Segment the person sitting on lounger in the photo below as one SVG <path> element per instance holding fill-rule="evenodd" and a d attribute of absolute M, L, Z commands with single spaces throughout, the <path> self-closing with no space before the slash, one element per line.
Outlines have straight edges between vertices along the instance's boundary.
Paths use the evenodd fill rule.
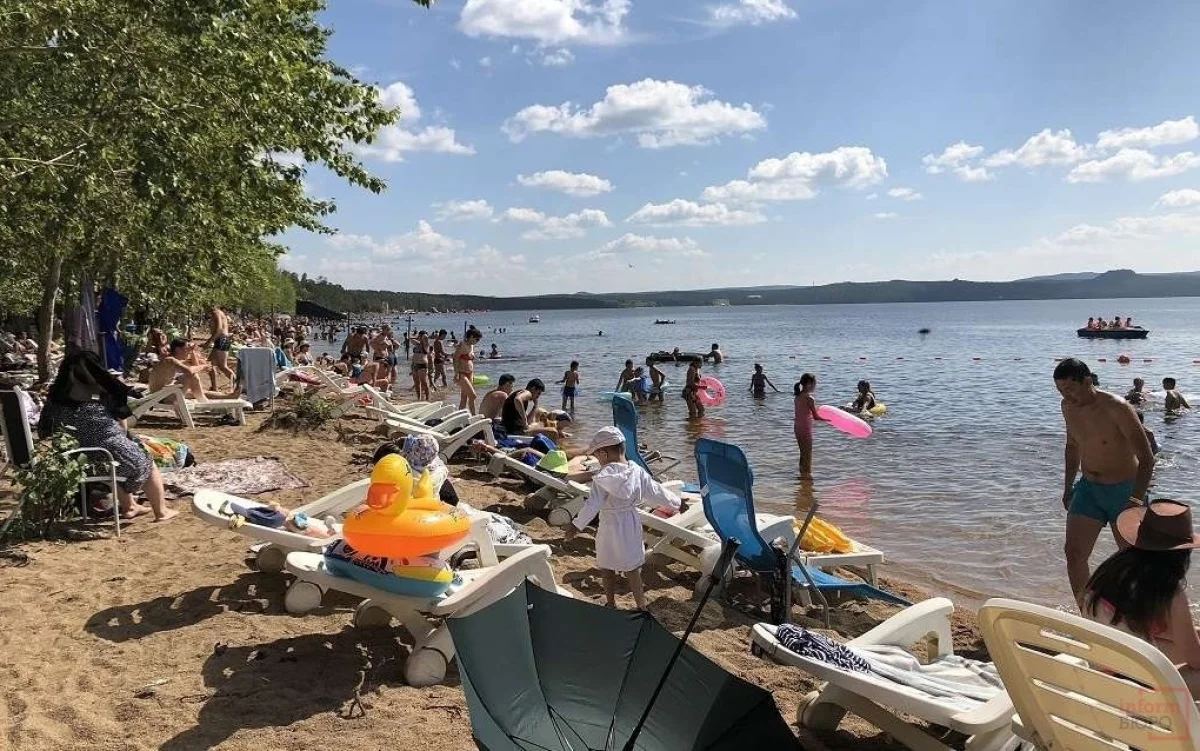
<path fill-rule="evenodd" d="M 205 402 L 211 399 L 239 399 L 240 388 L 235 387 L 230 391 L 224 392 L 204 390 L 198 374 L 210 372 L 213 364 L 201 362 L 193 344 L 181 339 L 174 339 L 168 346 L 168 354 L 151 368 L 148 384 L 148 393 L 152 394 L 172 384 L 178 379 L 183 388 L 185 397 L 198 402 Z"/>
<path fill-rule="evenodd" d="M 556 427 L 539 421 L 538 400 L 545 391 L 544 383 L 539 379 L 532 379 L 524 389 L 512 393 L 505 401 L 501 413 L 501 424 L 507 436 L 544 434 L 553 437 L 567 437 L 567 434 Z"/>
<path fill-rule="evenodd" d="M 1180 672 L 1194 697 L 1200 697 L 1200 637 L 1192 620 L 1186 582 L 1192 550 L 1200 545 L 1200 535 L 1194 534 L 1190 508 L 1187 504 L 1161 499 L 1120 512 L 1114 525 L 1125 547 L 1104 561 L 1088 579 L 1081 610 L 1084 616 L 1098 622 L 1115 627 L 1154 645 L 1174 663 L 1182 666 Z"/>

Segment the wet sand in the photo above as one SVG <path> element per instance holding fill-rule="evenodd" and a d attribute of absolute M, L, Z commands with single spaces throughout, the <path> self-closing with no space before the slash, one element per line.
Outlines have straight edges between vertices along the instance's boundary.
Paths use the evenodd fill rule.
<path fill-rule="evenodd" d="M 0 749 L 256 749 L 396 748 L 447 751 L 474 749 L 466 707 L 453 664 L 445 685 L 415 690 L 402 682 L 408 635 L 401 628 L 358 631 L 349 625 L 355 599 L 330 594 L 321 609 L 300 618 L 287 614 L 282 604 L 289 576 L 257 572 L 247 560 L 247 539 L 206 525 L 192 516 L 188 499 L 173 502 L 184 514 L 163 525 L 141 518 L 126 526 L 123 537 L 84 542 L 30 544 L 26 566 L 0 560 L 4 596 L 0 600 L 0 681 L 5 699 L 0 704 Z M 189 432 L 144 422 L 137 432 L 178 438 L 190 445 L 200 461 L 259 456 L 277 456 L 312 487 L 257 496 L 292 507 L 366 476 L 370 453 L 381 441 L 368 419 L 351 416 L 309 433 L 262 429 L 263 416 L 256 413 L 245 427 L 201 427 Z M 517 519 L 535 540 L 551 545 L 556 575 L 576 596 L 602 602 L 602 586 L 589 533 L 564 546 L 561 533 L 520 505 L 526 490 L 517 480 L 493 481 L 477 464 L 453 463 L 454 484 L 464 501 Z M 797 701 L 815 686 L 810 676 L 750 655 L 748 633 L 755 619 L 710 601 L 690 643 L 730 671 L 770 691 L 794 730 Z M 694 608 L 691 594 L 699 575 L 679 565 L 650 562 L 644 571 L 650 610 L 668 628 L 680 634 Z M 836 733 L 798 732 L 805 749 L 900 749 L 899 745 L 859 719 L 849 716 Z M 835 608 L 834 629 L 843 639 L 861 634 L 896 610 L 890 606 L 853 600 Z M 972 612 L 960 611 L 955 616 L 956 651 L 978 657 L 983 648 Z M 884 585 L 916 601 L 926 596 L 911 586 L 885 577 Z M 819 611 L 797 612 L 797 622 L 820 628 Z M 0 509 L 11 501 L 11 489 L 0 484 Z M 625 593 L 621 605 L 632 608 L 632 598 Z"/>

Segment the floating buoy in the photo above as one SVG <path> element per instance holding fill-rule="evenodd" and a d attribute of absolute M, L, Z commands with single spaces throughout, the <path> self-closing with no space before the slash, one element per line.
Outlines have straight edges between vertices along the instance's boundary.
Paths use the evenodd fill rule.
<path fill-rule="evenodd" d="M 1143 359 L 1143 363 L 1152 363 L 1153 361 L 1153 359 L 1147 358 L 1145 359 Z"/>
<path fill-rule="evenodd" d="M 1130 364 L 1131 358 L 1127 355 L 1122 354 L 1117 359 L 1117 363 L 1124 365 Z"/>
<path fill-rule="evenodd" d="M 1014 361 L 1022 361 L 1022 358 L 1018 357 L 1014 358 Z"/>
<path fill-rule="evenodd" d="M 1102 363 L 1106 363 L 1107 362 L 1107 358 L 1098 358 L 1098 362 Z"/>
<path fill-rule="evenodd" d="M 939 361 L 943 359 L 942 357 L 934 357 L 934 360 L 939 360 Z"/>
<path fill-rule="evenodd" d="M 980 361 L 983 359 L 980 357 L 973 357 L 972 360 L 975 361 Z"/>
<path fill-rule="evenodd" d="M 896 360 L 900 361 L 904 360 L 904 357 L 897 357 Z"/>
<path fill-rule="evenodd" d="M 868 358 L 864 356 L 862 356 L 858 358 L 861 361 L 866 361 Z"/>
<path fill-rule="evenodd" d="M 924 335 L 931 333 L 931 329 L 927 328 L 921 328 L 918 332 L 919 334 Z"/>

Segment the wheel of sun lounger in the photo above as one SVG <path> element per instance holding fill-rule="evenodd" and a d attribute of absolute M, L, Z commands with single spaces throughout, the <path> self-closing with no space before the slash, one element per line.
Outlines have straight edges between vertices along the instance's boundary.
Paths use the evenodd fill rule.
<path fill-rule="evenodd" d="M 819 702 L 820 692 L 815 691 L 809 693 L 801 698 L 797 708 L 797 725 L 816 730 L 835 730 L 845 716 L 845 710 L 837 705 Z"/>
<path fill-rule="evenodd" d="M 323 596 L 322 589 L 313 583 L 301 580 L 295 580 L 285 595 L 285 609 L 290 613 L 300 615 L 311 611 L 320 606 Z"/>
<path fill-rule="evenodd" d="M 446 675 L 448 664 L 447 658 L 439 650 L 427 647 L 421 647 L 414 650 L 405 663 L 405 680 L 408 685 L 419 688 L 437 685 L 443 682 Z"/>
<path fill-rule="evenodd" d="M 544 509 L 547 505 L 549 500 L 540 491 L 527 495 L 523 500 L 523 507 L 528 510 L 535 511 Z"/>
<path fill-rule="evenodd" d="M 256 565 L 259 571 L 265 573 L 279 573 L 283 571 L 287 552 L 283 549 L 272 545 L 266 545 L 256 554 Z"/>
<path fill-rule="evenodd" d="M 553 508 L 548 514 L 547 521 L 550 526 L 559 527 L 564 527 L 571 523 L 573 516 L 567 508 Z"/>
<path fill-rule="evenodd" d="M 376 605 L 369 600 L 363 600 L 356 608 L 353 618 L 353 625 L 358 629 L 380 628 L 389 626 L 392 620 L 391 614 L 383 608 Z"/>

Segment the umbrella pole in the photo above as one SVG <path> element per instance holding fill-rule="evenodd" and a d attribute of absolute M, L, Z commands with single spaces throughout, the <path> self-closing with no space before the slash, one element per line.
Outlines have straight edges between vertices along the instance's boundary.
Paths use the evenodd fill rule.
<path fill-rule="evenodd" d="M 740 544 L 737 539 L 731 538 L 724 542 L 719 561 L 708 576 L 708 584 L 695 610 L 643 712 L 622 751 L 633 751 L 641 731 L 652 709 L 699 618 L 713 590 L 721 581 L 729 567 Z"/>

